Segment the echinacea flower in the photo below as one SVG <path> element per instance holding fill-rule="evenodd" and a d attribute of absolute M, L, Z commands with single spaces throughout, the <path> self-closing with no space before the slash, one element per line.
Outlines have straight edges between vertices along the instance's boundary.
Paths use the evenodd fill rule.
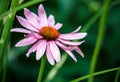
<path fill-rule="evenodd" d="M 24 33 L 25 37 L 25 38 L 20 41 L 15 45 L 16 47 L 25 46 L 33 44 L 33 45 L 28 51 L 26 55 L 28 58 L 31 53 L 36 51 L 36 60 L 40 60 L 42 56 L 46 53 L 46 55 L 48 62 L 52 65 L 56 64 L 55 63 L 55 60 L 58 64 L 60 61 L 61 56 L 59 48 L 63 49 L 63 50 L 70 55 L 73 59 L 73 60 L 77 61 L 77 60 L 72 52 L 74 50 L 83 57 L 84 57 L 83 53 L 82 52 L 79 48 L 78 46 L 82 44 L 85 41 L 76 42 L 72 42 L 72 40 L 78 40 L 83 38 L 88 34 L 86 33 L 78 33 L 79 29 L 80 31 L 81 26 L 79 27 L 74 31 L 70 33 L 64 34 L 59 33 L 59 31 L 58 31 L 62 26 L 62 24 L 60 23 L 56 23 L 55 25 L 55 20 L 53 15 L 50 15 L 47 19 L 46 13 L 44 9 L 43 5 L 40 5 L 38 9 L 38 16 L 29 10 L 25 8 L 24 10 L 24 14 L 26 18 L 26 19 L 20 16 L 17 16 L 17 18 L 19 22 L 24 28 L 14 28 L 10 31 L 15 32 L 17 32 Z"/>

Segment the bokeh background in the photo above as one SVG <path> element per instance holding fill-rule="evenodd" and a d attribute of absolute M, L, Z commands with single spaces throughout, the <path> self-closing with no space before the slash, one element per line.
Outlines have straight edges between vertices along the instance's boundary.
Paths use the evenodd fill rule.
<path fill-rule="evenodd" d="M 90 21 L 92 17 L 102 9 L 104 0 L 47 0 L 41 3 L 44 5 L 48 17 L 50 14 L 54 15 L 57 22 L 62 22 L 63 26 L 59 31 L 62 33 L 68 33 L 72 31 L 81 25 L 83 29 L 86 24 Z M 14 46 L 18 41 L 22 39 L 24 35 L 20 33 L 11 33 L 11 48 L 9 54 L 8 66 L 7 71 L 7 81 L 5 82 L 36 82 L 39 71 L 40 63 L 42 61 L 36 61 L 35 58 L 35 53 L 32 53 L 28 59 L 26 56 L 27 51 L 30 47 L 31 46 L 16 48 Z M 111 7 L 107 16 L 106 28 L 104 37 L 102 45 L 97 62 L 96 69 L 96 71 L 99 71 L 104 70 L 110 68 L 119 67 L 120 65 L 120 4 L 117 4 L 112 7 Z M 88 74 L 89 72 L 90 64 L 97 37 L 98 33 L 99 22 L 100 18 L 99 18 L 89 27 L 91 28 L 86 31 L 88 34 L 84 39 L 86 42 L 81 45 L 80 47 L 83 52 L 86 58 L 82 58 L 79 54 L 75 53 L 74 53 L 78 61 L 76 64 L 69 56 L 61 68 L 60 68 L 55 76 L 50 82 L 69 82 L 69 81 Z M 112 72 L 100 75 L 94 77 L 95 82 L 113 82 L 115 78 L 116 72 L 115 70 L 114 72 Z M 47 76 L 48 72 L 55 66 L 52 66 L 46 61 L 45 71 L 43 77 L 43 82 Z M 37 14 L 37 10 L 40 3 L 37 4 L 30 7 L 29 8 L 31 11 Z M 22 28 L 22 27 L 19 23 L 15 17 L 13 27 L 18 27 Z M 21 10 L 16 13 L 16 14 L 24 17 L 23 12 L 23 10 Z M 111 5 L 114 3 L 119 3 L 119 0 L 111 0 Z M 87 78 L 86 80 L 80 81 L 83 82 L 87 82 Z M 30 0 L 25 0 L 24 3 L 28 1 Z M 61 53 L 65 53 L 62 50 Z M 1 73 L 0 75 L 0 80 L 1 78 Z"/>

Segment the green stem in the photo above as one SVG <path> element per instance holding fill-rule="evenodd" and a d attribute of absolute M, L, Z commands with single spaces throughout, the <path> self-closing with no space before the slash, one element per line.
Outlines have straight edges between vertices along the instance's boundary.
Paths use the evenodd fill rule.
<path fill-rule="evenodd" d="M 7 71 L 7 59 L 3 57 L 5 57 L 5 53 L 7 56 L 6 51 L 7 51 L 7 47 L 9 42 L 9 35 L 10 35 L 10 30 L 12 26 L 12 24 L 14 19 L 15 12 L 12 13 L 10 13 L 6 16 L 6 19 L 4 21 L 6 22 L 4 22 L 4 29 L 3 29 L 3 32 L 2 31 L 1 40 L 0 40 L 0 48 L 1 50 L 0 50 L 0 69 L 2 69 L 4 60 L 6 63 L 5 63 L 6 65 L 4 66 L 4 71 L 3 72 L 2 80 L 3 82 L 5 81 L 5 77 L 6 77 L 6 71 Z M 12 0 L 11 6 L 10 6 L 10 9 L 11 9 L 17 6 L 19 2 L 19 0 Z M 13 5 L 13 4 L 15 4 Z M 4 59 L 5 59 L 5 60 Z M 6 61 L 5 60 L 6 60 Z M 1 63 L 2 62 L 2 63 Z M 1 71 L 1 70 L 0 70 Z"/>
<path fill-rule="evenodd" d="M 92 60 L 90 65 L 90 69 L 89 74 L 90 72 L 90 78 L 89 76 L 88 82 L 93 82 L 93 74 L 95 70 L 96 64 L 100 50 L 103 38 L 105 29 L 106 19 L 109 8 L 110 0 L 105 0 L 105 2 L 103 8 L 103 13 L 100 20 L 100 24 L 99 29 L 97 41 L 95 47 L 93 54 Z"/>
<path fill-rule="evenodd" d="M 45 66 L 46 58 L 47 57 L 43 56 L 41 62 L 39 73 L 38 77 L 37 82 L 41 82 L 44 70 Z"/>
<path fill-rule="evenodd" d="M 11 0 L 0 0 L 0 15 L 6 12 L 9 6 Z M 0 36 L 2 31 L 3 27 L 2 29 L 3 25 L 3 21 L 4 20 L 0 19 Z"/>
<path fill-rule="evenodd" d="M 15 14 L 15 12 L 11 12 L 13 13 L 9 13 L 6 17 L 6 19 L 4 24 L 4 28 L 1 36 L 0 45 L 0 50 L 1 48 L 0 53 L 0 61 L 2 56 L 2 55 L 5 48 L 8 42 L 8 39 L 10 34 L 10 30 L 12 26 Z M 17 6 L 19 2 L 19 0 L 12 0 L 11 6 L 10 9 L 11 10 Z"/>
<path fill-rule="evenodd" d="M 92 76 L 95 76 L 106 73 L 118 70 L 120 70 L 120 67 L 116 67 L 116 68 L 109 69 L 101 71 L 95 73 L 94 72 Z M 90 77 L 90 75 L 86 75 L 84 76 L 83 76 L 74 80 L 70 81 L 71 82 L 79 82 L 86 79 Z"/>
<path fill-rule="evenodd" d="M 2 82 L 6 82 L 6 75 L 7 71 L 8 59 L 8 54 L 10 47 L 8 44 L 7 51 L 4 51 L 4 66 L 2 78 Z"/>
<path fill-rule="evenodd" d="M 4 13 L 8 8 L 10 1 L 11 0 L 1 0 L 0 3 L 0 14 Z"/>
<path fill-rule="evenodd" d="M 113 82 L 118 82 L 120 74 L 120 69 L 118 69 L 118 70 L 115 77 L 115 81 Z"/>

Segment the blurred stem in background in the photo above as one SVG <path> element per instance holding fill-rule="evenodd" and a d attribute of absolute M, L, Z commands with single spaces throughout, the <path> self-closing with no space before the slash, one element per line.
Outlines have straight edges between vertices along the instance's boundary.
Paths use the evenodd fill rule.
<path fill-rule="evenodd" d="M 96 0 L 82 0 L 82 1 L 90 10 L 90 11 L 94 12 L 98 12 L 100 10 L 101 6 L 100 2 Z"/>
<path fill-rule="evenodd" d="M 98 36 L 97 40 L 94 51 L 93 50 L 93 55 L 90 66 L 90 72 L 89 70 L 90 76 L 88 80 L 88 82 L 93 82 L 93 74 L 95 70 L 96 65 L 98 57 L 102 43 L 102 42 L 104 35 L 105 28 L 107 15 L 108 11 L 110 7 L 109 8 L 110 2 L 110 0 L 105 0 L 103 8 L 103 12 L 100 20 L 100 23 L 98 31 Z"/>
<path fill-rule="evenodd" d="M 95 76 L 106 73 L 118 70 L 120 70 L 120 67 L 115 67 L 117 68 L 113 68 L 101 71 L 94 73 L 93 72 L 93 76 Z M 83 76 L 79 78 L 75 79 L 69 82 L 79 82 L 86 79 L 90 77 L 89 73 L 88 75 Z M 117 80 L 117 82 L 118 82 L 118 81 Z"/>
<path fill-rule="evenodd" d="M 63 65 L 64 63 L 67 59 L 68 55 L 65 53 L 64 53 L 61 59 L 61 62 L 60 63 L 55 65 L 53 68 L 54 69 L 51 69 L 47 76 L 45 80 L 45 82 L 49 82 L 54 78 L 58 71 Z"/>
<path fill-rule="evenodd" d="M 8 55 L 7 57 L 8 53 L 7 55 L 8 51 L 7 53 L 8 47 L 10 34 L 10 30 L 12 26 L 15 14 L 15 12 L 11 12 L 13 13 L 10 13 L 6 16 L 4 20 L 5 22 L 4 21 L 4 26 L 0 41 L 0 50 L 1 48 L 0 55 L 0 69 L 2 69 L 3 65 L 4 62 L 6 65 L 4 65 L 3 74 L 2 78 L 2 82 L 5 82 L 7 67 L 7 61 L 8 57 L 7 59 Z M 10 9 L 11 10 L 17 6 L 19 2 L 19 0 L 12 0 L 11 4 Z"/>

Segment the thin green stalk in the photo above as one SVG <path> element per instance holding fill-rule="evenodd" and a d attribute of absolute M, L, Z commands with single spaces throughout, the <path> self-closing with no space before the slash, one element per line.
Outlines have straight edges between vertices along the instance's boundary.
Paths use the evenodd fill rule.
<path fill-rule="evenodd" d="M 3 73 L 2 78 L 2 82 L 6 82 L 6 75 L 7 71 L 8 59 L 8 53 L 10 48 L 10 44 L 9 46 L 8 44 L 7 51 L 4 51 L 4 62 Z"/>
<path fill-rule="evenodd" d="M 6 12 L 9 6 L 11 0 L 0 0 L 0 16 L 1 14 Z M 1 18 L 0 20 L 0 35 L 1 35 L 3 24 L 3 20 Z"/>
<path fill-rule="evenodd" d="M 37 82 L 41 82 L 44 71 L 45 66 L 46 58 L 47 57 L 43 56 L 41 61 L 40 70 L 39 68 L 39 73 L 38 77 Z"/>
<path fill-rule="evenodd" d="M 55 76 L 60 68 L 62 67 L 68 56 L 66 53 L 64 54 L 63 55 L 61 59 L 61 62 L 60 63 L 55 65 L 53 68 L 54 69 L 51 69 L 47 76 L 45 80 L 45 82 L 50 82 Z"/>
<path fill-rule="evenodd" d="M 0 15 L 0 19 L 10 13 L 15 12 L 16 12 L 22 9 L 33 5 L 44 1 L 45 0 L 33 0 L 28 2 L 27 2 L 17 7 L 13 8 L 13 9 L 6 12 Z"/>
<path fill-rule="evenodd" d="M 103 8 L 103 13 L 100 20 L 100 24 L 99 29 L 97 41 L 95 47 L 93 54 L 92 60 L 90 65 L 90 69 L 89 74 L 90 72 L 90 78 L 89 76 L 88 82 L 93 82 L 93 74 L 95 70 L 96 64 L 100 50 L 102 43 L 103 38 L 105 29 L 106 21 L 107 14 L 109 9 L 110 0 L 105 0 L 105 2 Z"/>
<path fill-rule="evenodd" d="M 7 57 L 4 58 L 5 65 L 3 70 L 2 81 L 1 82 L 6 82 L 6 73 L 7 73 L 8 58 Z M 7 56 L 7 55 L 6 55 Z"/>
<path fill-rule="evenodd" d="M 8 49 L 6 48 L 9 42 L 10 29 L 11 29 L 14 18 L 15 12 L 11 13 L 10 13 L 6 16 L 4 22 L 5 20 L 4 24 L 4 28 L 1 36 L 0 43 L 0 50 L 1 48 L 0 53 L 0 62 L 3 62 L 4 60 L 4 52 Z M 19 2 L 19 0 L 12 0 L 12 2 L 10 8 L 11 9 L 17 6 Z M 0 63 L 0 72 L 2 68 L 3 67 L 3 63 Z M 13 4 L 14 4 L 14 5 L 13 6 Z M 4 75 L 4 74 L 3 73 L 3 75 Z"/>
<path fill-rule="evenodd" d="M 106 73 L 118 70 L 120 70 L 120 67 L 115 67 L 117 68 L 113 68 L 101 71 L 95 73 L 94 72 L 92 76 L 95 76 Z M 90 77 L 89 73 L 88 75 L 83 76 L 74 80 L 70 81 L 71 82 L 79 82 L 86 79 Z"/>
<path fill-rule="evenodd" d="M 114 82 L 118 82 L 120 74 L 120 70 L 119 68 L 116 74 Z"/>
<path fill-rule="evenodd" d="M 9 5 L 10 1 L 11 0 L 1 0 L 0 3 L 0 14 L 4 13 L 7 9 Z"/>

